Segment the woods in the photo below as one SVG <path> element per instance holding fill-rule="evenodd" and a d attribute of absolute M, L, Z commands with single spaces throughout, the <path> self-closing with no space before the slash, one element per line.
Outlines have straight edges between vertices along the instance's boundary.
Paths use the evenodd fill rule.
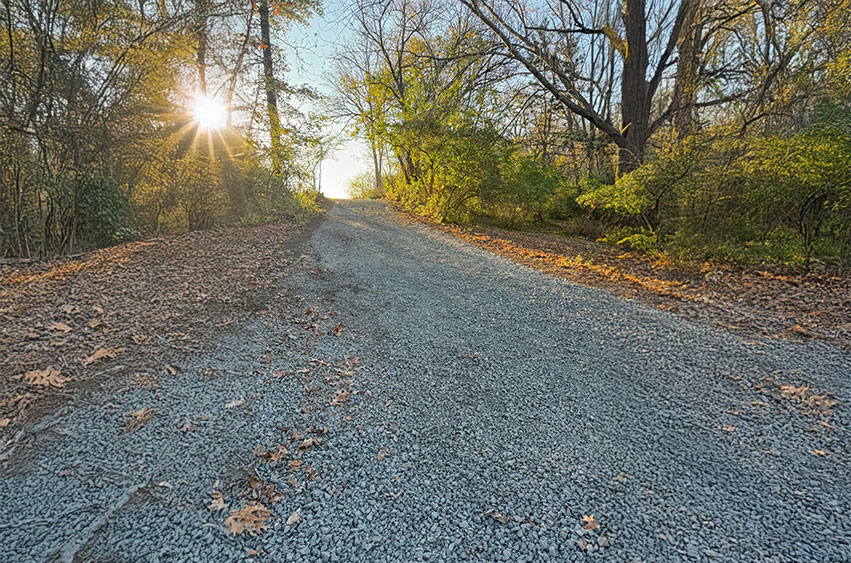
<path fill-rule="evenodd" d="M 209 0 L 148 2 L 47 0 L 4 0 L 0 24 L 0 163 L 0 256 L 34 257 L 77 252 L 150 235 L 204 229 L 223 224 L 248 223 L 300 215 L 315 207 L 313 172 L 320 138 L 318 118 L 298 110 L 297 97 L 311 95 L 289 87 L 282 78 L 287 54 L 276 45 L 292 26 L 320 9 L 319 3 L 312 0 L 257 6 L 252 2 Z"/>
<path fill-rule="evenodd" d="M 747 262 L 772 262 L 803 269 L 851 265 L 851 4 L 848 0 L 745 1 L 741 0 L 580 0 L 357 0 L 344 6 L 345 35 L 329 65 L 336 95 L 320 112 L 316 89 L 287 83 L 289 31 L 323 10 L 319 0 L 290 2 L 215 0 L 82 4 L 68 0 L 3 0 L 0 52 L 3 86 L 0 92 L 0 256 L 25 258 L 75 252 L 148 236 L 297 216 L 314 208 L 321 166 L 336 145 L 324 128 L 328 118 L 338 118 L 368 146 L 372 173 L 354 180 L 358 195 L 387 196 L 411 210 L 442 221 L 553 229 L 685 260 L 716 258 Z"/>
<path fill-rule="evenodd" d="M 805 268 L 851 264 L 851 3 L 844 1 L 761 2 L 686 0 L 663 2 L 468 0 L 455 1 L 359 0 L 353 20 L 355 40 L 339 59 L 338 113 L 348 117 L 373 150 L 376 194 L 384 192 L 408 208 L 439 220 L 520 225 L 555 221 L 562 233 L 604 238 L 613 243 L 685 259 L 719 258 L 746 261 L 769 261 Z"/>

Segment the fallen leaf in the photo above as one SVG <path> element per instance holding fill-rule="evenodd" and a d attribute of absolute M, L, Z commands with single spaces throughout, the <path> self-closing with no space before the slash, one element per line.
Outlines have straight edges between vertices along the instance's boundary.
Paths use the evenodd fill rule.
<path fill-rule="evenodd" d="M 247 548 L 245 552 L 245 556 L 251 557 L 256 556 L 261 554 L 261 551 L 256 549 L 249 549 Z"/>
<path fill-rule="evenodd" d="M 3 428 L 9 426 L 12 422 L 10 418 L 3 418 L 1 419 L 0 420 L 0 428 Z"/>
<path fill-rule="evenodd" d="M 330 404 L 332 406 L 340 406 L 346 403 L 347 398 L 350 393 L 348 390 L 338 390 Z"/>
<path fill-rule="evenodd" d="M 128 420 L 124 428 L 124 433 L 129 432 L 146 424 L 152 417 L 155 409 L 148 407 L 129 413 Z"/>
<path fill-rule="evenodd" d="M 825 457 L 831 455 L 827 452 L 822 450 L 811 450 L 811 453 L 818 456 Z"/>
<path fill-rule="evenodd" d="M 232 511 L 231 514 L 225 521 L 229 533 L 236 536 L 246 532 L 253 536 L 265 531 L 268 527 L 265 523 L 271 514 L 269 510 L 261 504 L 255 502 L 251 502 L 241 509 Z"/>
<path fill-rule="evenodd" d="M 727 425 L 729 426 L 724 426 L 720 429 L 726 432 L 734 432 L 736 429 L 736 427 L 731 425 Z"/>
<path fill-rule="evenodd" d="M 491 508 L 484 512 L 483 516 L 489 517 L 500 523 L 506 524 L 514 519 L 509 516 L 504 515 L 496 511 L 495 509 Z"/>
<path fill-rule="evenodd" d="M 333 334 L 336 336 L 340 334 L 345 328 L 340 324 L 336 324 L 333 330 Z"/>
<path fill-rule="evenodd" d="M 84 365 L 88 365 L 106 359 L 111 359 L 116 357 L 124 352 L 124 348 L 113 349 L 103 348 L 99 348 L 87 358 L 83 361 Z"/>
<path fill-rule="evenodd" d="M 218 492 L 214 492 L 212 495 L 212 500 L 208 506 L 209 510 L 214 511 L 220 511 L 228 507 L 224 502 L 222 493 Z"/>
<path fill-rule="evenodd" d="M 587 531 L 599 529 L 599 523 L 594 519 L 594 515 L 593 514 L 583 517 L 580 521 L 584 523 L 582 528 Z"/>
<path fill-rule="evenodd" d="M 313 312 L 312 308 L 308 307 L 305 314 L 308 316 L 312 315 Z"/>
<path fill-rule="evenodd" d="M 196 430 L 197 426 L 191 422 L 188 418 L 184 417 L 178 424 L 178 429 L 184 432 L 190 432 Z"/>
<path fill-rule="evenodd" d="M 64 313 L 69 315 L 77 313 L 80 309 L 76 306 L 72 305 L 65 305 L 60 308 L 60 311 Z"/>
<path fill-rule="evenodd" d="M 60 375 L 61 369 L 54 366 L 49 366 L 42 370 L 32 370 L 20 376 L 16 376 L 16 379 L 22 379 L 29 384 L 41 387 L 51 387 L 62 388 L 68 380 Z"/>
<path fill-rule="evenodd" d="M 301 510 L 302 509 L 298 508 L 290 515 L 286 521 L 286 525 L 291 525 L 297 522 L 301 517 Z"/>
<path fill-rule="evenodd" d="M 66 324 L 61 322 L 53 322 L 49 327 L 50 329 L 61 332 L 66 333 L 71 332 L 72 328 Z"/>
<path fill-rule="evenodd" d="M 234 408 L 238 406 L 240 406 L 244 404 L 244 400 L 242 399 L 237 399 L 239 400 L 234 400 L 230 402 L 225 405 L 225 408 L 229 409 Z"/>
<path fill-rule="evenodd" d="M 291 470 L 295 470 L 299 469 L 302 465 L 303 461 L 299 459 L 295 459 L 288 462 L 288 465 Z"/>
<path fill-rule="evenodd" d="M 164 369 L 171 375 L 177 375 L 177 369 L 169 364 L 165 364 L 167 365 L 164 365 Z"/>
<path fill-rule="evenodd" d="M 91 321 L 90 321 L 88 325 L 90 329 L 94 329 L 99 327 L 103 325 L 103 321 L 99 319 L 95 319 Z"/>
<path fill-rule="evenodd" d="M 299 445 L 298 449 L 303 452 L 308 450 L 313 446 L 321 445 L 320 441 L 314 437 L 308 437 Z"/>

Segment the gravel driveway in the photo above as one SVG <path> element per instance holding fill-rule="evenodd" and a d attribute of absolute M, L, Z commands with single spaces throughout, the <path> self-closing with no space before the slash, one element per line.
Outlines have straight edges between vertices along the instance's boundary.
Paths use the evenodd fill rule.
<path fill-rule="evenodd" d="M 122 383 L 73 398 L 70 405 L 28 428 L 7 458 L 0 482 L 0 561 L 201 561 L 251 560 L 356 561 L 474 560 L 483 561 L 851 561 L 851 443 L 848 436 L 851 356 L 827 344 L 742 338 L 528 269 L 418 224 L 407 224 L 380 201 L 337 203 L 288 277 L 280 281 L 281 301 L 255 320 L 227 333 L 211 333 L 210 352 L 183 360 L 176 375 L 152 385 Z M 224 519 L 252 501 L 269 508 L 268 529 L 257 535 L 229 536 Z M 131 413 L 152 407 L 150 419 L 134 425 Z"/>

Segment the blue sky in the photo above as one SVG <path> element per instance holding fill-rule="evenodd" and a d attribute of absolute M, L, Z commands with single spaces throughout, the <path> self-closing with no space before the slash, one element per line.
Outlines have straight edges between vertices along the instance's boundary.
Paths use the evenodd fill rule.
<path fill-rule="evenodd" d="M 345 28 L 350 4 L 344 0 L 325 0 L 325 15 L 311 18 L 308 26 L 297 26 L 288 33 L 287 42 L 292 44 L 294 52 L 287 57 L 290 68 L 287 79 L 292 83 L 309 85 L 323 94 L 331 94 L 333 90 L 332 82 L 333 58 L 335 54 L 346 42 L 351 33 Z M 323 164 L 322 179 L 322 191 L 327 197 L 338 198 L 347 197 L 345 191 L 348 180 L 359 173 L 369 170 L 369 158 L 367 146 L 363 141 L 352 139 L 345 133 L 346 143 Z M 340 131 L 340 126 L 335 124 L 334 129 Z"/>

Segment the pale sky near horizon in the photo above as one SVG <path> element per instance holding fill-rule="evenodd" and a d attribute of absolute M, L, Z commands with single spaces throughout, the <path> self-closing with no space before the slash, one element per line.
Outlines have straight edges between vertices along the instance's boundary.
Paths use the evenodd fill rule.
<path fill-rule="evenodd" d="M 290 70 L 287 76 L 289 82 L 295 85 L 305 84 L 310 86 L 321 93 L 329 95 L 333 93 L 333 57 L 346 42 L 350 34 L 346 27 L 348 16 L 347 2 L 343 0 L 325 0 L 324 15 L 312 17 L 307 26 L 295 26 L 287 35 L 287 42 L 292 44 L 293 52 L 286 55 Z M 359 139 L 352 139 L 348 133 L 342 133 L 345 143 L 323 163 L 321 183 L 322 191 L 329 198 L 347 198 L 346 187 L 349 180 L 360 173 L 369 170 L 369 157 L 367 144 Z M 330 126 L 337 132 L 342 131 L 342 123 Z"/>

